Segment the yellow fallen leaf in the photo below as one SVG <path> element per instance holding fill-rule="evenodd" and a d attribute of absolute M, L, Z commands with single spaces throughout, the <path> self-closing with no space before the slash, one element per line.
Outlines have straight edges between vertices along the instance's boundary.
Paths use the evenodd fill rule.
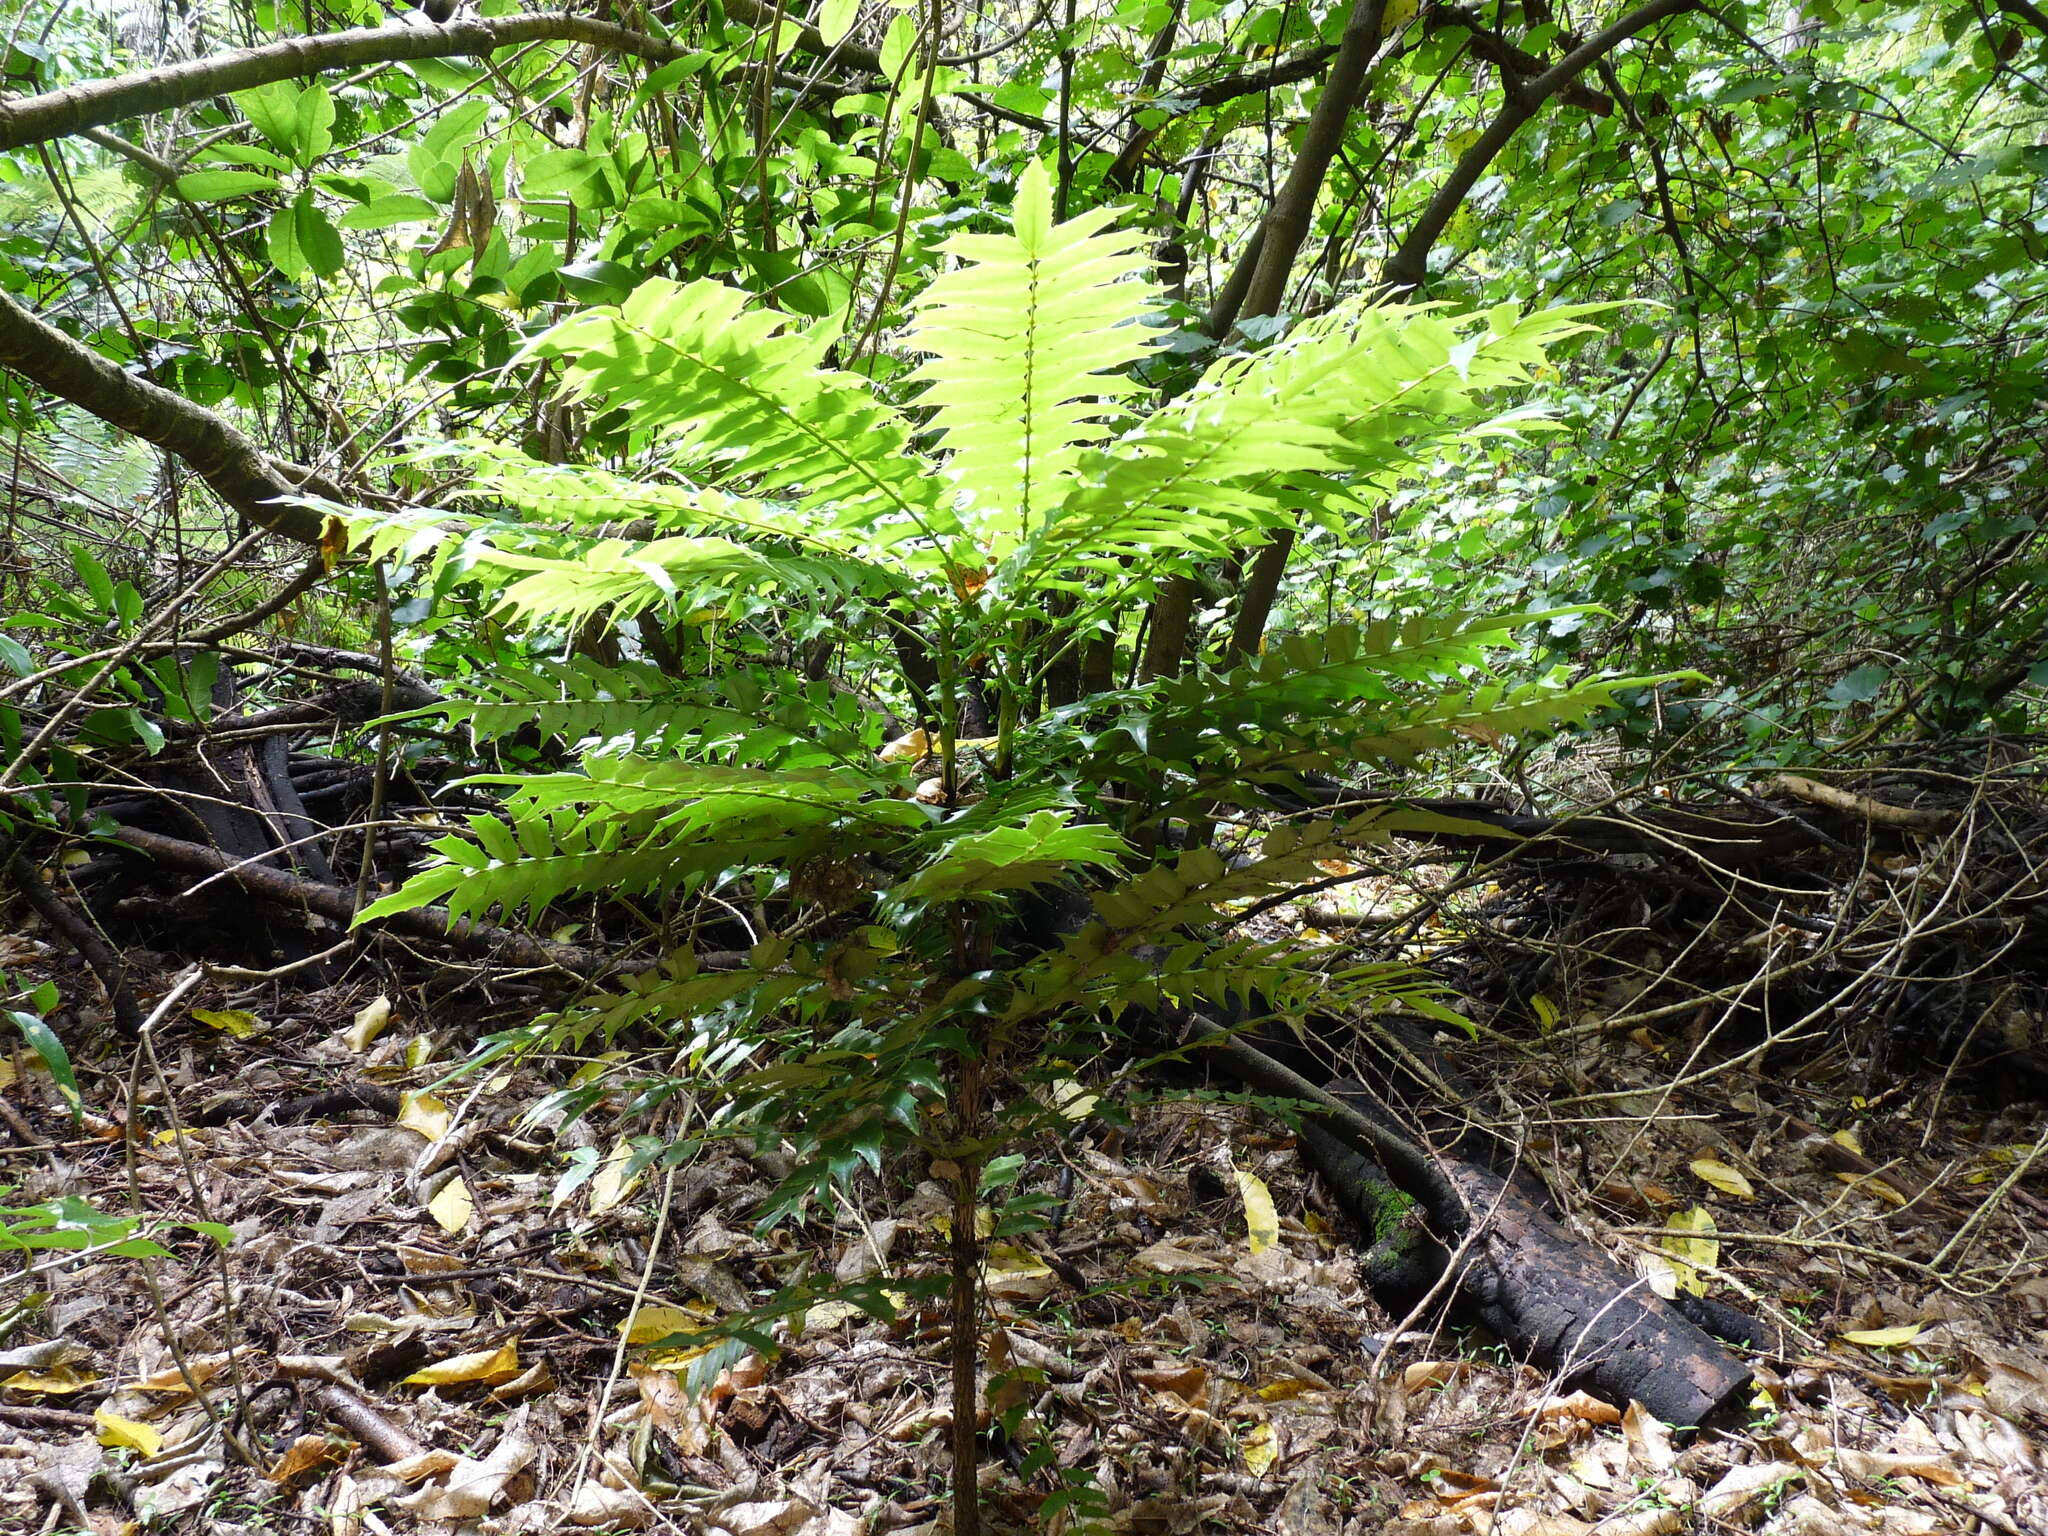
<path fill-rule="evenodd" d="M 1277 1214 L 1270 1191 L 1262 1179 L 1247 1170 L 1235 1169 L 1235 1175 L 1246 1214 L 1249 1250 L 1254 1254 L 1263 1253 L 1277 1241 L 1279 1231 Z"/>
<path fill-rule="evenodd" d="M 1278 1458 L 1278 1445 L 1273 1426 L 1270 1422 L 1261 1422 L 1253 1427 L 1243 1438 L 1240 1444 L 1241 1454 L 1247 1470 L 1255 1476 L 1262 1476 L 1272 1468 Z"/>
<path fill-rule="evenodd" d="M 807 1309 L 803 1319 L 803 1332 L 808 1333 L 825 1331 L 864 1315 L 859 1307 L 850 1302 L 839 1300 L 829 1300 L 814 1304 Z"/>
<path fill-rule="evenodd" d="M 1008 1301 L 1036 1300 L 1051 1294 L 1058 1286 L 1058 1279 L 1049 1266 L 1035 1253 L 1022 1245 L 1010 1243 L 991 1244 L 987 1252 L 985 1286 L 991 1296 Z"/>
<path fill-rule="evenodd" d="M 494 1349 L 461 1354 L 430 1365 L 404 1378 L 405 1385 L 439 1386 L 478 1383 L 497 1385 L 510 1381 L 521 1374 L 516 1337 Z"/>
<path fill-rule="evenodd" d="M 1860 1137 L 1854 1129 L 1846 1128 L 1833 1134 L 1831 1140 L 1859 1155 L 1864 1152 Z"/>
<path fill-rule="evenodd" d="M 1754 1188 L 1740 1171 L 1719 1160 L 1703 1156 L 1692 1161 L 1688 1166 L 1695 1175 L 1722 1193 L 1745 1200 L 1754 1198 Z"/>
<path fill-rule="evenodd" d="M 1292 1400 L 1312 1391 L 1322 1390 L 1315 1383 L 1299 1377 L 1288 1377 L 1275 1380 L 1259 1386 L 1256 1390 L 1257 1397 L 1264 1401 L 1271 1402 Z"/>
<path fill-rule="evenodd" d="M 1667 1301 L 1674 1300 L 1679 1293 L 1678 1270 L 1665 1255 L 1641 1250 L 1635 1256 L 1636 1271 L 1656 1296 Z"/>
<path fill-rule="evenodd" d="M 258 1015 L 244 1010 L 219 1010 L 193 1009 L 190 1016 L 195 1020 L 239 1039 L 249 1038 L 262 1034 L 267 1027 Z"/>
<path fill-rule="evenodd" d="M 1673 1280 L 1679 1290 L 1695 1295 L 1705 1295 L 1706 1281 L 1699 1271 L 1718 1267 L 1717 1229 L 1711 1214 L 1702 1207 L 1672 1213 L 1665 1224 L 1668 1235 L 1661 1239 L 1661 1246 L 1673 1272 Z"/>
<path fill-rule="evenodd" d="M 97 1378 L 73 1365 L 66 1364 L 39 1371 L 19 1371 L 0 1381 L 0 1388 L 42 1395 L 66 1395 L 80 1391 L 94 1384 Z"/>
<path fill-rule="evenodd" d="M 404 1052 L 404 1064 L 409 1069 L 415 1069 L 433 1060 L 436 1052 L 436 1042 L 432 1036 L 419 1036 L 407 1042 Z"/>
<path fill-rule="evenodd" d="M 934 749 L 929 734 L 920 727 L 894 739 L 881 748 L 877 755 L 878 762 L 886 763 L 915 761 L 931 755 Z"/>
<path fill-rule="evenodd" d="M 638 1345 L 652 1344 L 676 1334 L 692 1334 L 701 1330 L 716 1314 L 709 1305 L 696 1309 L 671 1305 L 652 1305 L 642 1307 L 628 1322 L 621 1325 L 629 1344 Z"/>
<path fill-rule="evenodd" d="M 147 1458 L 155 1456 L 163 1449 L 164 1436 L 152 1426 L 114 1414 L 103 1403 L 94 1411 L 94 1419 L 98 1427 L 98 1442 L 104 1446 L 132 1448 Z"/>
<path fill-rule="evenodd" d="M 1922 1331 L 1922 1324 L 1916 1323 L 1873 1329 L 1851 1331 L 1839 1335 L 1840 1341 L 1874 1348 L 1893 1348 L 1909 1344 L 1918 1338 Z"/>
<path fill-rule="evenodd" d="M 1839 1181 L 1852 1188 L 1859 1189 L 1891 1205 L 1902 1207 L 1909 1203 L 1907 1197 L 1892 1184 L 1873 1174 L 1839 1171 L 1834 1175 Z"/>
<path fill-rule="evenodd" d="M 1200 1362 L 1176 1362 L 1165 1366 L 1135 1369 L 1131 1374 L 1138 1383 L 1161 1393 L 1181 1399 L 1184 1403 L 1194 1406 L 1202 1406 L 1208 1398 L 1209 1372 Z"/>
<path fill-rule="evenodd" d="M 428 1204 L 428 1212 L 442 1229 L 452 1234 L 462 1231 L 474 1215 L 474 1201 L 463 1178 L 458 1174 L 445 1183 Z"/>
<path fill-rule="evenodd" d="M 1050 1097 L 1054 1108 L 1067 1120 L 1078 1123 L 1086 1119 L 1094 1113 L 1099 1103 L 1098 1096 L 1088 1092 L 1082 1084 L 1071 1078 L 1060 1078 L 1050 1084 Z"/>
<path fill-rule="evenodd" d="M 348 1048 L 359 1053 L 365 1051 L 390 1023 L 393 1015 L 393 1005 L 388 997 L 380 995 L 356 1013 L 349 1029 L 344 1032 L 343 1039 Z"/>
<path fill-rule="evenodd" d="M 445 1101 L 433 1094 L 422 1091 L 401 1092 L 397 1124 L 417 1132 L 431 1142 L 441 1140 L 449 1131 L 452 1118 Z"/>
<path fill-rule="evenodd" d="M 619 1204 L 641 1180 L 638 1171 L 629 1178 L 625 1177 L 625 1170 L 634 1150 L 627 1141 L 621 1139 L 615 1145 L 591 1181 L 588 1209 L 593 1216 L 601 1214 Z"/>
<path fill-rule="evenodd" d="M 216 1354 L 186 1358 L 185 1367 L 182 1371 L 175 1362 L 130 1385 L 134 1390 L 169 1393 L 184 1396 L 191 1394 L 193 1384 L 203 1388 L 226 1369 L 232 1356 L 224 1352 Z"/>

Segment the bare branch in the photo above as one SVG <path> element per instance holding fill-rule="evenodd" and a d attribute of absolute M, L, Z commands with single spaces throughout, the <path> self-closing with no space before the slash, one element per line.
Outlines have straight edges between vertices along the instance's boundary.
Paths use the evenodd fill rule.
<path fill-rule="evenodd" d="M 660 63 L 687 56 L 690 48 L 586 16 L 554 12 L 489 19 L 464 18 L 441 26 L 395 24 L 302 37 L 0 103 L 0 151 L 14 149 L 291 78 L 404 60 L 486 55 L 503 48 L 545 41 L 579 42 Z M 868 73 L 880 73 L 880 61 L 872 51 L 846 44 L 829 47 L 814 29 L 805 28 L 797 48 Z M 747 25 L 768 25 L 772 12 L 751 0 L 727 0 L 726 12 Z"/>

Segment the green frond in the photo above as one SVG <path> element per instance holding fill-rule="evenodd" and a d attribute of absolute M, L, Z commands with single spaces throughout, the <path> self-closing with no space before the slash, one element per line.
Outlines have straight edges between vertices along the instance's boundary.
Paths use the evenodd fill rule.
<path fill-rule="evenodd" d="M 1679 672 L 1649 676 L 1599 678 L 1573 683 L 1546 678 L 1514 686 L 1494 682 L 1437 698 L 1404 713 L 1391 712 L 1364 732 L 1340 731 L 1330 734 L 1355 761 L 1410 762 L 1424 750 L 1446 747 L 1461 739 L 1494 744 L 1513 736 L 1550 732 L 1584 723 L 1589 716 L 1612 703 L 1615 692 L 1695 679 L 1697 674 Z"/>
<path fill-rule="evenodd" d="M 1011 890 L 1025 889 L 1065 877 L 1080 868 L 1112 866 L 1128 853 L 1128 847 L 1114 829 L 1099 825 L 1069 825 L 1063 814 L 1041 809 L 1017 826 L 1002 826 L 954 838 L 933 859 L 892 890 L 892 895 L 903 901 L 942 901 L 980 898 Z"/>
<path fill-rule="evenodd" d="M 1273 348 L 1219 362 L 1195 389 L 1087 457 L 1079 482 L 1028 554 L 1032 565 L 1050 575 L 1068 567 L 1134 560 L 1151 570 L 1162 551 L 1204 559 L 1294 518 L 1299 505 L 1330 499 L 1335 477 L 1343 477 L 1351 496 L 1383 489 L 1431 437 L 1456 429 L 1470 433 L 1525 428 L 1537 420 L 1525 409 L 1486 425 L 1476 424 L 1487 395 L 1527 381 L 1544 356 L 1544 345 L 1587 328 L 1580 319 L 1598 306 L 1575 306 L 1523 316 L 1507 307 L 1481 316 L 1449 317 L 1427 305 L 1379 306 L 1359 302 L 1303 324 Z"/>
<path fill-rule="evenodd" d="M 632 895 L 665 894 L 680 887 L 696 870 L 659 844 L 630 838 L 625 828 L 565 812 L 546 817 L 517 818 L 511 827 L 493 816 L 468 817 L 470 837 L 448 836 L 428 845 L 439 861 L 411 877 L 395 892 L 365 907 L 353 920 L 356 926 L 391 913 L 443 903 L 452 917 L 482 917 L 497 909 L 509 918 L 523 912 L 535 919 L 552 903 L 571 893 L 610 892 Z"/>
<path fill-rule="evenodd" d="M 852 836 L 859 827 L 921 829 L 931 819 L 922 806 L 888 797 L 894 784 L 883 772 L 848 766 L 769 770 L 599 753 L 585 758 L 582 773 L 472 776 L 466 783 L 500 783 L 509 787 L 508 808 L 520 820 L 573 807 L 594 821 L 625 821 L 647 816 L 649 831 L 675 840 L 704 834 L 736 839 L 743 831 L 768 837 L 798 829 L 834 827 Z"/>
<path fill-rule="evenodd" d="M 834 330 L 789 331 L 789 316 L 768 309 L 749 310 L 744 293 L 707 279 L 683 285 L 657 278 L 641 285 L 621 306 L 594 308 L 568 319 L 528 345 L 526 356 L 563 359 L 565 383 L 573 396 L 629 413 L 635 426 L 662 434 L 685 456 L 696 480 L 743 485 L 763 495 L 784 495 L 806 508 L 837 514 L 842 526 L 863 526 L 891 513 L 931 532 L 949 531 L 931 467 L 911 449 L 909 427 L 894 409 L 877 399 L 865 379 L 823 366 Z"/>
<path fill-rule="evenodd" d="M 1101 438 L 1104 420 L 1122 416 L 1138 388 L 1127 371 L 1150 350 L 1151 334 L 1137 322 L 1156 297 L 1151 285 L 1134 280 L 1148 268 L 1142 231 L 1113 229 L 1114 210 L 1095 209 L 1055 226 L 1050 181 L 1043 163 L 1033 162 L 1017 184 L 1013 230 L 1007 234 L 957 234 L 941 247 L 961 264 L 936 278 L 920 299 L 910 344 L 930 355 L 911 377 L 928 385 L 920 403 L 929 406 L 946 455 L 944 475 L 971 495 L 970 527 L 999 558 L 1039 513 L 1056 504 L 1071 487 L 1084 445 Z"/>
<path fill-rule="evenodd" d="M 500 600 L 500 611 L 513 617 L 578 625 L 600 615 L 615 623 L 657 608 L 679 617 L 724 604 L 737 593 L 778 594 L 809 601 L 843 597 L 868 583 L 875 573 L 858 563 L 819 557 L 779 554 L 721 537 L 681 535 L 647 541 L 601 540 L 567 557 L 545 557 L 486 547 L 472 551 L 472 568 L 528 572 L 506 586 Z"/>
<path fill-rule="evenodd" d="M 844 769 L 788 770 L 776 773 L 699 764 L 593 755 L 582 773 L 477 776 L 465 782 L 510 785 L 506 820 L 481 815 L 468 818 L 469 837 L 449 836 L 429 845 L 439 861 L 357 915 L 358 924 L 392 912 L 444 901 L 452 916 L 477 916 L 495 908 L 535 917 L 565 895 L 665 896 L 701 878 L 767 864 L 792 865 L 825 850 L 858 851 L 926 824 L 924 809 L 906 801 L 873 797 L 874 778 Z"/>
<path fill-rule="evenodd" d="M 1221 715 L 1255 724 L 1328 712 L 1331 707 L 1353 701 L 1393 698 L 1395 682 L 1434 682 L 1458 677 L 1464 669 L 1484 666 L 1489 652 L 1511 645 L 1517 629 L 1585 608 L 1481 615 L 1409 615 L 1335 627 L 1321 633 L 1276 635 L 1263 653 L 1221 673 L 1196 674 L 1165 690 L 1166 704 L 1214 718 Z"/>
<path fill-rule="evenodd" d="M 881 727 L 857 701 L 826 684 L 766 665 L 727 670 L 710 677 L 675 677 L 648 663 L 606 664 L 580 655 L 565 662 L 535 661 L 471 680 L 471 697 L 449 700 L 401 718 L 436 716 L 467 727 L 481 740 L 494 740 L 526 728 L 573 742 L 630 743 L 636 752 L 669 751 L 687 757 L 772 768 L 804 768 L 869 759 L 880 741 Z"/>

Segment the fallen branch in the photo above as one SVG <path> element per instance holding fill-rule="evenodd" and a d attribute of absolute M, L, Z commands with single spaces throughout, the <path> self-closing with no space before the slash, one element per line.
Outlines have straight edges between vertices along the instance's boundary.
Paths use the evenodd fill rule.
<path fill-rule="evenodd" d="M 1389 1195 L 1398 1192 L 1415 1200 L 1429 1219 L 1426 1233 L 1405 1222 L 1398 1253 L 1389 1251 L 1384 1279 L 1424 1289 L 1452 1265 L 1451 1249 L 1480 1225 L 1453 1277 L 1455 1300 L 1515 1349 L 1576 1385 L 1617 1403 L 1637 1402 L 1667 1424 L 1695 1426 L 1745 1395 L 1751 1374 L 1697 1326 L 1608 1259 L 1578 1240 L 1507 1179 L 1462 1157 L 1426 1152 L 1384 1124 L 1385 1110 L 1362 1084 L 1341 1082 L 1324 1089 L 1212 1023 L 1196 1019 L 1190 1031 L 1224 1055 L 1233 1071 L 1262 1090 L 1310 1102 L 1319 1113 L 1305 1129 L 1304 1150 L 1345 1207 L 1387 1247 Z"/>
<path fill-rule="evenodd" d="M 1953 825 L 1957 819 L 1955 811 L 1897 806 L 1798 775 L 1781 772 L 1763 785 L 1765 793 L 1780 795 L 1860 819 L 1872 825 L 1915 831 L 1938 831 Z"/>

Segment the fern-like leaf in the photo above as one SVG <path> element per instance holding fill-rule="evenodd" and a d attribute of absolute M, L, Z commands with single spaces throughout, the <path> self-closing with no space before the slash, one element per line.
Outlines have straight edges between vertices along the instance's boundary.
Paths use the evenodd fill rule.
<path fill-rule="evenodd" d="M 789 317 L 771 310 L 747 310 L 745 294 L 708 279 L 684 285 L 658 279 L 642 284 L 621 306 L 590 309 L 556 326 L 528 346 L 527 356 L 563 359 L 567 386 L 576 397 L 630 412 L 635 424 L 665 432 L 705 483 L 742 484 L 764 495 L 784 494 L 806 508 L 839 512 L 847 526 L 868 525 L 891 513 L 930 533 L 950 527 L 930 466 L 911 449 L 908 426 L 894 409 L 876 399 L 866 380 L 822 364 L 836 333 L 823 326 L 804 333 L 788 330 Z"/>
<path fill-rule="evenodd" d="M 1113 230 L 1114 211 L 1099 208 L 1054 225 L 1050 181 L 1043 164 L 1035 161 L 1019 179 L 1010 234 L 956 234 L 941 248 L 963 263 L 934 280 L 921 298 L 911 344 L 930 355 L 912 377 L 930 386 L 923 397 L 947 454 L 945 474 L 973 497 L 972 525 L 978 539 L 1000 559 L 1034 516 L 1060 501 L 1071 488 L 1084 445 L 1101 438 L 1103 419 L 1122 414 L 1138 387 L 1127 372 L 1149 350 L 1150 334 L 1137 323 L 1155 296 L 1150 285 L 1132 280 L 1147 268 L 1142 231 Z"/>

